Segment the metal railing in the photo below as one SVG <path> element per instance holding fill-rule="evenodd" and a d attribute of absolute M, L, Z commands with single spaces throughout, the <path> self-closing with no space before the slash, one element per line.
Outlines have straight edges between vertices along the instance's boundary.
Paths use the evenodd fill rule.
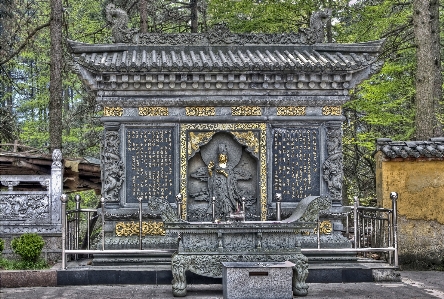
<path fill-rule="evenodd" d="M 345 228 L 345 236 L 352 240 L 353 248 L 321 248 L 320 227 L 320 223 L 319 218 L 317 231 L 318 249 L 302 249 L 302 252 L 339 252 L 360 254 L 365 257 L 374 253 L 388 253 L 388 262 L 398 268 L 397 218 L 397 204 L 398 194 L 395 192 L 391 192 L 390 197 L 392 201 L 392 209 L 360 206 L 358 198 L 354 197 L 354 206 L 344 207 L 348 211 L 344 214 Z M 91 235 L 91 222 L 99 217 L 96 209 L 80 209 L 80 196 L 76 195 L 76 209 L 66 211 L 67 196 L 64 193 L 61 197 L 62 205 L 62 268 L 66 269 L 68 255 L 72 255 L 75 260 L 81 255 L 102 254 L 119 254 L 123 255 L 128 254 L 132 255 L 137 254 L 152 254 L 152 255 L 173 253 L 170 250 L 142 249 L 142 203 L 139 199 L 139 249 L 111 250 L 105 250 L 105 232 L 104 234 L 105 215 L 104 198 L 100 200 L 101 238 L 101 249 L 92 250 L 90 237 Z M 178 217 L 181 218 L 181 197 L 177 195 L 176 200 Z M 85 235 L 81 245 L 81 230 Z"/>
<path fill-rule="evenodd" d="M 398 194 L 395 192 L 391 192 L 390 197 L 392 201 L 392 209 L 374 207 L 360 206 L 358 198 L 354 196 L 354 205 L 342 207 L 347 211 L 341 216 L 345 221 L 345 228 L 344 235 L 348 238 L 352 240 L 353 248 L 327 249 L 321 249 L 321 242 L 319 225 L 320 221 L 318 218 L 318 227 L 317 231 L 318 245 L 317 250 L 309 250 L 307 251 L 328 252 L 354 252 L 363 257 L 371 257 L 375 254 L 387 254 L 387 262 L 396 267 L 399 267 L 398 256 L 397 221 L 397 204 Z"/>
<path fill-rule="evenodd" d="M 145 254 L 156 255 L 172 254 L 172 250 L 142 249 L 142 203 L 139 199 L 139 249 L 109 250 L 105 250 L 105 199 L 101 197 L 99 209 L 101 210 L 100 216 L 101 222 L 101 244 L 97 245 L 102 249 L 91 249 L 91 231 L 93 227 L 90 223 L 99 217 L 96 209 L 80 209 L 80 195 L 75 195 L 76 209 L 66 211 L 66 204 L 68 199 L 66 195 L 62 194 L 60 198 L 62 203 L 62 269 L 67 269 L 67 257 L 70 256 L 74 259 L 78 259 L 80 255 L 110 254 L 129 255 Z M 82 234 L 85 237 L 81 238 Z"/>

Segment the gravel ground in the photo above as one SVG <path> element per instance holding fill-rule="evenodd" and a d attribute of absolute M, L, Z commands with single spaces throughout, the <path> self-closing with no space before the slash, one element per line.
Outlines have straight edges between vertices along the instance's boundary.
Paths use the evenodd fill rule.
<path fill-rule="evenodd" d="M 309 292 L 306 298 L 359 298 L 388 298 L 392 299 L 401 298 L 444 298 L 444 272 L 430 271 L 401 271 L 402 282 L 394 283 L 357 283 L 325 284 L 315 283 L 309 284 Z M 39 287 L 29 288 L 4 288 L 0 290 L 0 298 L 5 299 L 73 299 L 82 298 L 145 299 L 173 298 L 170 285 L 90 285 L 88 286 Z M 193 299 L 202 298 L 210 299 L 223 298 L 222 285 L 189 285 L 188 290 L 187 299 Z"/>

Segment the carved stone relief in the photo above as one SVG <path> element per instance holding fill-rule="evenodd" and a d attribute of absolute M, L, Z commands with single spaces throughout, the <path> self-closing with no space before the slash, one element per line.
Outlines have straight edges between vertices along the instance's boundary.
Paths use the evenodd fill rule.
<path fill-rule="evenodd" d="M 323 178 L 327 184 L 327 188 L 333 205 L 341 205 L 342 197 L 342 184 L 343 174 L 342 151 L 342 133 L 341 128 L 336 128 L 332 127 L 327 129 L 327 153 L 328 157 L 323 164 Z"/>
<path fill-rule="evenodd" d="M 8 220 L 13 219 L 17 220 L 19 219 L 27 222 L 31 222 L 37 219 L 43 219 L 48 218 L 49 212 L 49 194 L 30 195 L 32 194 L 14 194 L 12 195 L 1 195 L 0 208 L 0 220 Z"/>
<path fill-rule="evenodd" d="M 266 220 L 267 212 L 266 171 L 266 124 L 181 124 L 181 135 L 180 139 L 181 151 L 180 157 L 181 161 L 181 193 L 183 197 L 182 206 L 182 218 L 191 221 L 211 220 L 211 189 L 213 185 L 209 172 L 224 176 L 217 179 L 218 183 L 227 180 L 232 181 L 229 174 L 231 171 L 234 181 L 229 184 L 231 190 L 222 193 L 227 194 L 235 194 L 231 198 L 240 198 L 240 200 L 233 200 L 231 207 L 237 208 L 237 204 L 242 202 L 242 197 L 245 197 L 246 215 L 247 220 Z M 226 147 L 228 163 L 219 162 L 219 146 Z M 220 164 L 225 164 L 223 168 Z M 227 176 L 222 173 L 226 172 Z"/>
<path fill-rule="evenodd" d="M 188 218 L 191 221 L 196 221 L 211 220 L 212 216 L 212 199 L 214 196 L 215 202 L 215 213 L 217 218 L 222 219 L 228 218 L 230 214 L 242 208 L 242 199 L 244 197 L 247 215 L 255 215 L 257 212 L 257 168 L 258 160 L 251 156 L 242 146 L 230 133 L 221 132 L 213 135 L 210 142 L 200 147 L 200 151 L 193 156 L 189 161 L 189 170 L 190 176 L 188 184 L 189 195 Z"/>
<path fill-rule="evenodd" d="M 102 165 L 103 169 L 102 172 L 103 191 L 102 193 L 107 203 L 114 202 L 119 202 L 119 192 L 122 186 L 125 179 L 124 164 L 120 156 L 120 135 L 118 131 L 105 131 L 105 137 L 103 142 L 102 157 Z"/>

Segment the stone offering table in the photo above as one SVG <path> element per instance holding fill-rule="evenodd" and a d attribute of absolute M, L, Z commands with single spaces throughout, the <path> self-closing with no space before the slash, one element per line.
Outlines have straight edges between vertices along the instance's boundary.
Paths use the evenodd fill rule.
<path fill-rule="evenodd" d="M 261 262 L 265 263 L 290 261 L 294 264 L 293 269 L 292 287 L 294 295 L 301 296 L 307 295 L 308 287 L 305 283 L 308 273 L 308 260 L 301 252 L 298 242 L 299 232 L 305 230 L 313 230 L 315 223 L 241 222 L 228 222 L 220 223 L 202 222 L 198 223 L 180 222 L 165 222 L 166 231 L 175 232 L 180 236 L 178 250 L 172 257 L 173 289 L 174 296 L 186 296 L 186 271 L 189 270 L 197 274 L 212 277 L 222 277 L 223 262 Z"/>

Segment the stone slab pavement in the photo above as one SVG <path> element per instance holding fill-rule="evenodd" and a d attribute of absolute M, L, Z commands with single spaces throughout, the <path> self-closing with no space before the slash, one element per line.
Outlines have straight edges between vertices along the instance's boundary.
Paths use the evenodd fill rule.
<path fill-rule="evenodd" d="M 306 298 L 339 298 L 343 299 L 350 298 L 364 299 L 373 298 L 377 299 L 384 298 L 396 299 L 399 298 L 415 298 L 419 299 L 428 298 L 440 298 L 444 299 L 444 272 L 432 271 L 401 271 L 402 282 L 345 283 L 313 283 L 309 284 L 309 293 Z M 166 299 L 173 298 L 171 291 L 171 285 L 90 285 L 84 286 L 44 287 L 20 288 L 4 288 L 0 289 L 0 299 L 61 299 L 94 298 L 125 299 Z M 187 299 L 223 299 L 222 285 L 189 285 Z"/>

